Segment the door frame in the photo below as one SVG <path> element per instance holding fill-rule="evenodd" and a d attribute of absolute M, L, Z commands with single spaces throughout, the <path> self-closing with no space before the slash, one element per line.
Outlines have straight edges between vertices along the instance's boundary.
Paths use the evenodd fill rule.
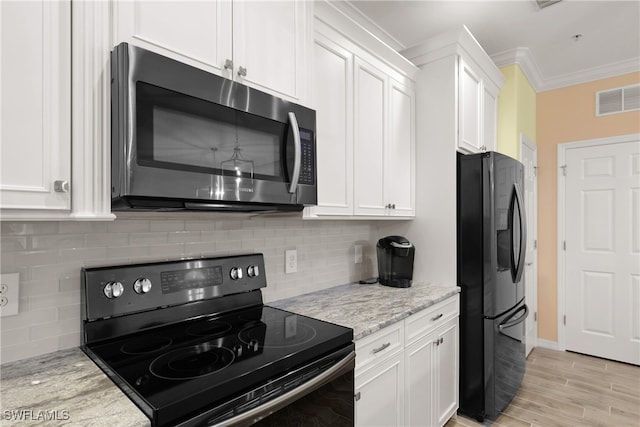
<path fill-rule="evenodd" d="M 557 350 L 566 351 L 566 333 L 564 321 L 564 316 L 566 312 L 565 283 L 565 252 L 563 248 L 563 243 L 566 238 L 566 232 L 565 228 L 566 216 L 565 202 L 566 196 L 565 191 L 566 179 L 563 173 L 563 167 L 566 162 L 566 157 L 568 150 L 578 149 L 603 145 L 608 145 L 638 141 L 640 137 L 639 133 L 630 134 L 592 139 L 558 144 L 557 153 L 557 262 Z"/>
<path fill-rule="evenodd" d="M 531 221 L 533 232 L 533 236 L 528 236 L 528 239 L 533 238 L 536 242 L 534 249 L 535 256 L 534 257 L 533 274 L 535 286 L 534 290 L 535 302 L 534 312 L 535 320 L 535 340 L 533 344 L 534 349 L 538 344 L 538 321 L 537 317 L 538 309 L 538 252 L 537 248 L 538 232 L 538 215 L 537 211 L 538 207 L 538 182 L 537 178 L 538 162 L 538 151 L 536 143 L 534 142 L 521 132 L 520 134 L 520 160 L 522 160 L 523 147 L 525 146 L 533 152 L 535 157 L 533 197 L 535 204 L 532 218 L 527 218 L 527 222 Z"/>

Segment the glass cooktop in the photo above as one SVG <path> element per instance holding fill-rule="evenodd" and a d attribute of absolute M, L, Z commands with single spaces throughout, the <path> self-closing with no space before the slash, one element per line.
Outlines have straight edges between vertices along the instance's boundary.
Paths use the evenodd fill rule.
<path fill-rule="evenodd" d="M 219 316 L 207 316 L 170 325 L 155 327 L 143 332 L 87 346 L 103 368 L 136 403 L 140 398 L 161 414 L 187 413 L 234 396 L 271 379 L 335 349 L 352 343 L 353 331 L 348 328 L 267 306 L 257 306 Z"/>

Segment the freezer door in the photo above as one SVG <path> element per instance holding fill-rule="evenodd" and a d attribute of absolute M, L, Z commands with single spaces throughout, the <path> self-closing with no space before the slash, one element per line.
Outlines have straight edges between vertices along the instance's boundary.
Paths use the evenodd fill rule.
<path fill-rule="evenodd" d="M 527 305 L 523 303 L 498 319 L 485 319 L 485 326 L 485 414 L 487 418 L 494 419 L 507 407 L 520 388 L 525 371 L 526 362 L 525 349 L 525 320 L 529 313 Z"/>

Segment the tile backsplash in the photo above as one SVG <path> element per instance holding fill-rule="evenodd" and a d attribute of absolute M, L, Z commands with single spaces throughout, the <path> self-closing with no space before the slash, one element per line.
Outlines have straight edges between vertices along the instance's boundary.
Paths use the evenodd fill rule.
<path fill-rule="evenodd" d="M 0 318 L 0 362 L 4 363 L 79 345 L 80 341 L 80 268 L 88 267 L 228 255 L 255 252 L 264 253 L 268 287 L 262 291 L 265 302 L 272 301 L 377 275 L 375 244 L 380 236 L 378 223 L 374 221 L 304 221 L 298 217 L 280 217 L 259 216 L 240 219 L 209 220 L 205 219 L 118 219 L 112 222 L 1 222 L 1 253 L 0 264 L 2 273 L 20 273 L 19 315 Z M 295 248 L 298 253 L 298 273 L 289 274 L 284 273 L 284 251 Z M 354 244 L 363 244 L 363 264 L 354 264 Z"/>

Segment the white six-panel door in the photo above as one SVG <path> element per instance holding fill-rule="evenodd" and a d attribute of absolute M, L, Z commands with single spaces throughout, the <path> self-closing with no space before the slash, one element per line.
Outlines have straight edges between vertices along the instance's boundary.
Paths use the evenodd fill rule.
<path fill-rule="evenodd" d="M 565 151 L 566 174 L 565 179 L 564 221 L 566 248 L 564 258 L 564 305 L 566 316 L 565 343 L 566 349 L 601 357 L 640 365 L 640 140 L 572 148 Z"/>

